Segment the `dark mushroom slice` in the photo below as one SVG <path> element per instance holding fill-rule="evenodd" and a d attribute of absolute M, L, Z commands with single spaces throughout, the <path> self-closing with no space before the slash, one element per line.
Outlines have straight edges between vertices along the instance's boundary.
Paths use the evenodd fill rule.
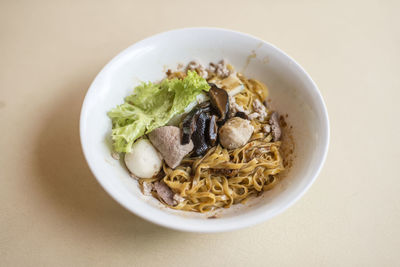
<path fill-rule="evenodd" d="M 209 119 L 209 117 L 206 112 L 201 112 L 203 113 L 200 113 L 197 120 L 196 121 L 196 129 L 193 133 L 192 135 L 192 139 L 194 146 L 193 156 L 199 156 L 203 155 L 207 151 L 209 147 L 206 141 L 206 126 Z"/>
<path fill-rule="evenodd" d="M 199 114 L 199 110 L 197 109 L 193 109 L 184 119 L 182 125 L 182 135 L 181 144 L 184 145 L 189 143 L 191 138 L 192 133 L 196 130 L 196 121 Z"/>
<path fill-rule="evenodd" d="M 199 109 L 200 109 L 205 112 L 209 112 L 210 110 L 210 102 L 208 101 L 201 103 L 196 107 Z"/>
<path fill-rule="evenodd" d="M 240 118 L 248 120 L 249 119 L 246 113 L 239 111 L 237 113 L 236 111 L 235 117 L 240 117 Z"/>
<path fill-rule="evenodd" d="M 213 108 L 219 117 L 218 122 L 223 122 L 227 119 L 229 111 L 229 97 L 228 93 L 224 90 L 218 87 L 214 84 L 212 83 L 208 83 L 211 87 L 209 91 L 210 101 Z"/>
<path fill-rule="evenodd" d="M 190 112 L 188 114 L 184 119 L 182 125 L 182 135 L 181 144 L 184 145 L 189 143 L 191 138 L 191 136 L 196 129 L 196 121 L 198 117 L 201 112 L 209 112 L 210 110 L 210 103 L 208 102 L 204 102 Z"/>
<path fill-rule="evenodd" d="M 218 133 L 217 116 L 213 115 L 212 115 L 209 121 L 207 129 L 208 131 L 206 137 L 207 135 L 207 140 L 209 145 L 211 146 L 215 146 L 217 142 Z"/>
<path fill-rule="evenodd" d="M 277 112 L 273 112 L 269 120 L 269 124 L 271 125 L 272 135 L 272 139 L 274 142 L 279 141 L 280 138 L 282 133 L 281 128 L 279 124 L 279 115 Z"/>

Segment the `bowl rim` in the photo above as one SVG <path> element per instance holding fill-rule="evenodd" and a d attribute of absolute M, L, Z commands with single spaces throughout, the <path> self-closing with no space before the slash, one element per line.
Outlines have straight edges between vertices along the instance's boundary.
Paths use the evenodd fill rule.
<path fill-rule="evenodd" d="M 109 61 L 104 66 L 96 76 L 90 85 L 84 98 L 80 114 L 79 130 L 81 147 L 86 161 L 93 175 L 103 188 L 115 201 L 128 210 L 138 216 L 151 222 L 164 227 L 176 230 L 190 232 L 207 233 L 226 232 L 251 226 L 268 220 L 272 218 L 286 210 L 301 198 L 309 189 L 319 175 L 326 160 L 330 142 L 330 126 L 327 108 L 324 100 L 318 87 L 311 77 L 302 66 L 286 53 L 271 43 L 249 34 L 233 30 L 214 27 L 187 27 L 161 32 L 150 36 L 134 43 L 120 52 Z M 250 217 L 246 220 L 241 220 L 236 224 L 223 225 L 219 224 L 213 226 L 204 222 L 204 227 L 200 229 L 189 224 L 185 223 L 176 224 L 169 222 L 148 214 L 143 214 L 141 210 L 136 208 L 128 203 L 118 196 L 118 192 L 107 185 L 103 179 L 99 178 L 100 174 L 96 170 L 95 164 L 91 161 L 86 147 L 84 143 L 84 138 L 85 134 L 84 129 L 84 117 L 87 112 L 89 95 L 92 93 L 94 85 L 113 63 L 126 54 L 135 47 L 139 46 L 146 42 L 150 41 L 172 33 L 183 32 L 191 32 L 195 31 L 215 31 L 239 35 L 240 37 L 249 38 L 262 43 L 268 46 L 284 56 L 304 74 L 304 76 L 311 85 L 312 89 L 316 95 L 323 111 L 322 117 L 324 122 L 322 126 L 326 134 L 322 150 L 322 156 L 319 162 L 319 165 L 314 172 L 304 188 L 294 197 L 288 201 L 278 209 L 273 209 L 271 212 Z M 183 219 L 176 216 L 174 216 L 178 219 Z"/>

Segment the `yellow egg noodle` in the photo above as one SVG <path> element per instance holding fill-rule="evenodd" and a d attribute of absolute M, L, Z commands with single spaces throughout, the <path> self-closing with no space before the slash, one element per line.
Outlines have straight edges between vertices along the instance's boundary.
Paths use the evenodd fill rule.
<path fill-rule="evenodd" d="M 175 206 L 167 205 L 155 191 L 152 195 L 171 208 L 179 210 L 206 212 L 220 207 L 227 208 L 234 204 L 246 202 L 251 197 L 273 188 L 279 180 L 277 174 L 284 170 L 283 160 L 280 151 L 281 141 L 273 142 L 271 133 L 266 133 L 262 131 L 268 120 L 261 122 L 256 118 L 251 120 L 254 130 L 250 141 L 242 147 L 230 150 L 224 148 L 220 145 L 213 147 L 202 157 L 193 158 L 188 155 L 176 169 L 171 169 L 164 163 L 161 178 L 173 191 L 185 199 Z M 239 78 L 244 86 L 244 90 L 233 97 L 236 103 L 249 113 L 253 112 L 253 101 L 258 98 L 261 102 L 266 99 L 268 92 L 265 84 L 253 79 L 249 79 L 238 73 Z M 139 184 L 143 188 L 143 182 L 154 182 L 160 179 L 160 176 L 146 179 L 139 179 Z M 168 73 L 168 77 L 183 77 L 186 73 L 180 72 Z M 210 79 L 214 82 L 220 78 L 214 77 Z"/>

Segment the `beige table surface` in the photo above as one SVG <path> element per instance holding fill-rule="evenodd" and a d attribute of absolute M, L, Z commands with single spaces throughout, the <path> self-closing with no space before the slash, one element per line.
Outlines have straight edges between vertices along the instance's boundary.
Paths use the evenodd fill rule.
<path fill-rule="evenodd" d="M 317 1 L 233 1 L 212 4 L 214 1 L 55 1 L 3 1 L 0 5 L 0 124 L 2 134 L 0 140 L 0 266 L 400 266 L 400 118 L 400 1 L 333 1 L 324 3 Z M 161 228 L 132 215 L 109 197 L 92 176 L 82 156 L 78 132 L 78 123 L 81 104 L 86 91 L 96 74 L 116 54 L 136 41 L 162 31 L 187 26 L 217 26 L 253 34 L 280 47 L 306 68 L 319 86 L 327 104 L 331 121 L 331 144 L 327 161 L 317 181 L 302 199 L 284 213 L 267 222 L 247 229 L 221 234 L 190 234 Z"/>

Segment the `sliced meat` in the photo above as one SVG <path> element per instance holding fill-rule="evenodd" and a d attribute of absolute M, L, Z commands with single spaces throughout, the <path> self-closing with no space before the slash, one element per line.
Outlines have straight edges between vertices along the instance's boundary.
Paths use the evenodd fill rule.
<path fill-rule="evenodd" d="M 238 117 L 234 117 L 229 120 L 220 128 L 219 133 L 219 139 L 222 146 L 228 149 L 234 149 L 242 146 L 246 144 L 249 140 L 255 128 L 250 124 L 250 121 Z"/>
<path fill-rule="evenodd" d="M 185 145 L 181 145 L 181 131 L 178 127 L 172 126 L 164 126 L 158 128 L 154 130 L 149 134 L 149 138 L 152 143 L 156 149 L 160 152 L 168 166 L 174 168 L 179 165 L 184 156 L 188 154 L 192 150 L 194 146 L 192 141 Z"/>
<path fill-rule="evenodd" d="M 154 188 L 157 193 L 164 202 L 169 205 L 172 206 L 176 205 L 176 202 L 173 197 L 174 197 L 174 192 L 169 188 L 167 184 L 166 184 L 162 181 L 158 181 L 154 183 Z"/>
<path fill-rule="evenodd" d="M 271 125 L 272 135 L 272 140 L 275 142 L 280 140 L 281 136 L 282 133 L 281 128 L 279 124 L 279 115 L 277 112 L 273 112 L 269 120 L 269 124 Z"/>

